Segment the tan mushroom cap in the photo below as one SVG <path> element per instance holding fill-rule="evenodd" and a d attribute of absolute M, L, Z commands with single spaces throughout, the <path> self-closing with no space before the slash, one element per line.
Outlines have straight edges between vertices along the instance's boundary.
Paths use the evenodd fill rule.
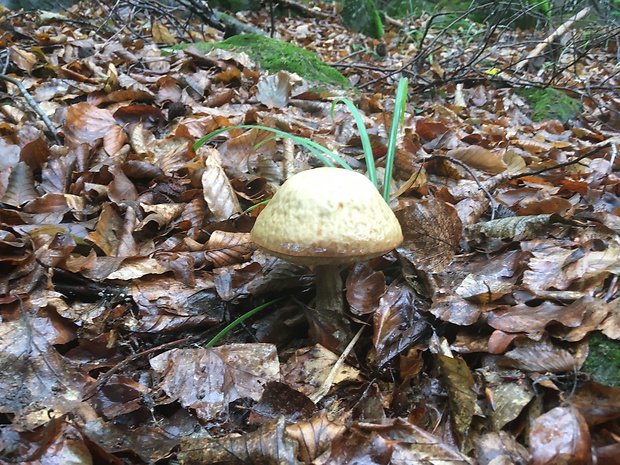
<path fill-rule="evenodd" d="M 252 239 L 259 247 L 285 260 L 299 264 L 335 264 L 361 261 L 381 255 L 393 249 L 404 240 L 398 220 L 372 183 L 362 174 L 339 168 L 317 168 L 296 174 L 286 181 L 258 217 L 251 234 Z"/>

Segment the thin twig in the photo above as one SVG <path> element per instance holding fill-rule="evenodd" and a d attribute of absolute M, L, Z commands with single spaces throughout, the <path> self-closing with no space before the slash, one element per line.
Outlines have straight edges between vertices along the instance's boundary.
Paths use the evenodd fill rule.
<path fill-rule="evenodd" d="M 19 90 L 26 101 L 42 120 L 52 135 L 57 145 L 62 145 L 55 128 L 50 120 L 26 89 L 20 81 L 14 78 L 8 76 L 4 74 L 0 74 L 0 78 L 13 84 L 18 87 Z"/>
<path fill-rule="evenodd" d="M 134 361 L 143 356 L 162 350 L 177 346 L 193 339 L 190 336 L 182 339 L 177 340 L 166 343 L 146 350 L 132 355 L 117 364 L 98 378 L 94 385 L 91 386 L 84 394 L 82 400 L 86 400 L 92 397 L 111 377 L 113 375 Z"/>
<path fill-rule="evenodd" d="M 362 334 L 364 327 L 361 327 L 349 343 L 332 368 L 326 379 L 321 387 L 308 397 L 315 403 L 319 402 L 330 390 L 336 376 L 339 372 L 346 358 L 350 353 Z"/>
<path fill-rule="evenodd" d="M 456 164 L 460 166 L 467 171 L 470 176 L 471 176 L 478 186 L 489 200 L 492 207 L 492 218 L 493 220 L 496 208 L 496 203 L 493 197 L 490 193 L 478 179 L 476 175 L 473 171 L 468 165 L 461 161 L 453 157 L 445 155 L 434 155 L 423 159 L 423 162 L 433 161 L 431 160 L 435 159 L 444 159 Z"/>
<path fill-rule="evenodd" d="M 610 144 L 613 143 L 613 139 L 611 139 L 598 144 L 593 148 L 581 155 L 572 160 L 554 165 L 555 166 L 546 167 L 538 170 L 525 172 L 516 174 L 510 177 L 509 179 L 512 180 L 518 179 L 524 177 L 535 175 L 567 166 L 573 165 L 584 159 L 589 157 L 595 154 Z"/>

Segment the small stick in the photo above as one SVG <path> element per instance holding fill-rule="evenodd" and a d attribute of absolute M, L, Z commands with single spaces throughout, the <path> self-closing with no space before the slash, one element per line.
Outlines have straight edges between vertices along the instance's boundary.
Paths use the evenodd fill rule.
<path fill-rule="evenodd" d="M 330 390 L 336 376 L 343 364 L 345 360 L 361 336 L 364 327 L 362 327 L 352 339 L 343 352 L 332 368 L 322 386 L 308 397 L 315 403 L 319 402 Z"/>
<path fill-rule="evenodd" d="M 518 71 L 524 67 L 530 60 L 538 56 L 557 38 L 563 35 L 578 21 L 584 18 L 590 12 L 590 7 L 586 7 L 571 17 L 560 26 L 550 35 L 527 55 L 525 59 L 521 61 L 515 66 L 515 70 Z"/>
<path fill-rule="evenodd" d="M 17 86 L 20 92 L 26 101 L 42 120 L 52 135 L 57 145 L 62 145 L 55 128 L 50 120 L 20 81 L 14 78 L 8 76 L 4 74 L 0 74 L 0 79 L 10 82 L 16 86 Z"/>

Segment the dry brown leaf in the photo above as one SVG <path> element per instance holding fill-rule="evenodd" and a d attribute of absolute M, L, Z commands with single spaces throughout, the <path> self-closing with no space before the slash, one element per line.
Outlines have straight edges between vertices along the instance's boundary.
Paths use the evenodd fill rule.
<path fill-rule="evenodd" d="M 213 232 L 206 245 L 207 249 L 204 253 L 205 257 L 215 268 L 239 263 L 248 258 L 257 247 L 251 242 L 249 233 L 237 233 L 218 231 Z"/>
<path fill-rule="evenodd" d="M 117 139 L 122 139 L 121 134 L 124 134 L 110 111 L 106 109 L 100 109 L 84 102 L 69 106 L 67 110 L 66 119 L 64 130 L 66 136 L 71 145 L 77 145 L 81 143 L 86 143 L 92 145 L 99 139 L 107 137 L 109 147 L 115 147 L 122 146 L 122 142 Z M 108 151 L 112 156 L 116 151 Z"/>
<path fill-rule="evenodd" d="M 269 108 L 285 108 L 288 104 L 291 90 L 290 75 L 283 71 L 281 71 L 276 74 L 267 76 L 258 81 L 256 97 L 258 100 Z"/>
<path fill-rule="evenodd" d="M 88 235 L 88 239 L 94 243 L 108 256 L 116 256 L 119 248 L 121 235 L 123 230 L 123 220 L 119 213 L 118 208 L 106 202 L 103 206 L 97 225 L 96 230 L 92 232 Z"/>
<path fill-rule="evenodd" d="M 38 195 L 35 189 L 33 172 L 25 162 L 20 162 L 15 166 L 14 166 L 9 177 L 6 192 L 2 198 L 2 202 L 15 207 L 19 207 L 38 198 Z"/>
<path fill-rule="evenodd" d="M 160 21 L 153 21 L 151 31 L 154 43 L 165 44 L 173 44 L 177 43 L 175 36 L 171 34 L 167 27 Z"/>
<path fill-rule="evenodd" d="M 403 230 L 404 242 L 397 248 L 398 252 L 404 256 L 415 265 L 428 271 L 437 272 L 445 268 L 452 260 L 459 247 L 462 234 L 462 224 L 455 209 L 447 203 L 434 199 L 429 199 L 416 202 L 404 209 L 395 212 Z"/>
<path fill-rule="evenodd" d="M 204 198 L 212 214 L 217 221 L 227 220 L 233 215 L 242 211 L 235 192 L 221 165 L 221 160 L 219 155 L 216 151 L 212 151 L 206 162 L 205 170 L 202 175 L 201 179 Z"/>
<path fill-rule="evenodd" d="M 494 174 L 498 174 L 506 171 L 507 167 L 502 158 L 501 154 L 493 152 L 490 150 L 480 146 L 470 146 L 466 147 L 456 148 L 447 152 L 446 155 L 460 161 L 473 168 Z"/>

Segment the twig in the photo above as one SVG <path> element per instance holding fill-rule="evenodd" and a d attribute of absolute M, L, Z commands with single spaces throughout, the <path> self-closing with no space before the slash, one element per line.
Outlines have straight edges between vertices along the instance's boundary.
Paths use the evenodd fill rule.
<path fill-rule="evenodd" d="M 546 167 L 538 170 L 526 172 L 515 174 L 508 179 L 513 180 L 528 176 L 537 175 L 549 171 L 578 163 L 580 161 L 593 155 L 604 148 L 608 145 L 614 143 L 614 139 L 610 139 L 598 144 L 594 147 L 583 154 L 572 160 L 554 165 L 555 166 Z"/>
<path fill-rule="evenodd" d="M 473 171 L 468 165 L 461 161 L 453 157 L 445 155 L 435 155 L 423 159 L 423 162 L 427 162 L 436 159 L 442 159 L 447 160 L 460 166 L 467 171 L 470 176 L 471 176 L 478 186 L 489 200 L 492 207 L 492 218 L 493 220 L 496 208 L 496 203 L 493 197 L 490 193 L 478 179 L 476 175 Z"/>
<path fill-rule="evenodd" d="M 519 71 L 521 69 L 532 59 L 538 56 L 556 39 L 562 36 L 578 21 L 584 18 L 590 12 L 590 7 L 586 7 L 571 17 L 560 26 L 542 42 L 528 54 L 526 58 L 515 65 L 515 71 Z"/>
<path fill-rule="evenodd" d="M 344 350 L 332 368 L 322 386 L 308 397 L 315 403 L 319 402 L 330 390 L 335 378 L 343 364 L 346 358 L 350 353 L 362 334 L 364 327 L 361 327 Z"/>
<path fill-rule="evenodd" d="M 96 382 L 84 393 L 82 400 L 84 401 L 92 397 L 111 377 L 113 375 L 133 361 L 143 356 L 162 350 L 182 344 L 191 340 L 191 337 L 187 337 L 182 339 L 177 340 L 166 343 L 146 350 L 132 355 L 117 364 L 98 378 Z"/>
<path fill-rule="evenodd" d="M 43 111 L 20 81 L 14 78 L 8 76 L 4 74 L 0 74 L 0 78 L 13 84 L 17 87 L 26 101 L 42 120 L 52 135 L 57 145 L 62 145 L 57 133 L 51 121 Z"/>

